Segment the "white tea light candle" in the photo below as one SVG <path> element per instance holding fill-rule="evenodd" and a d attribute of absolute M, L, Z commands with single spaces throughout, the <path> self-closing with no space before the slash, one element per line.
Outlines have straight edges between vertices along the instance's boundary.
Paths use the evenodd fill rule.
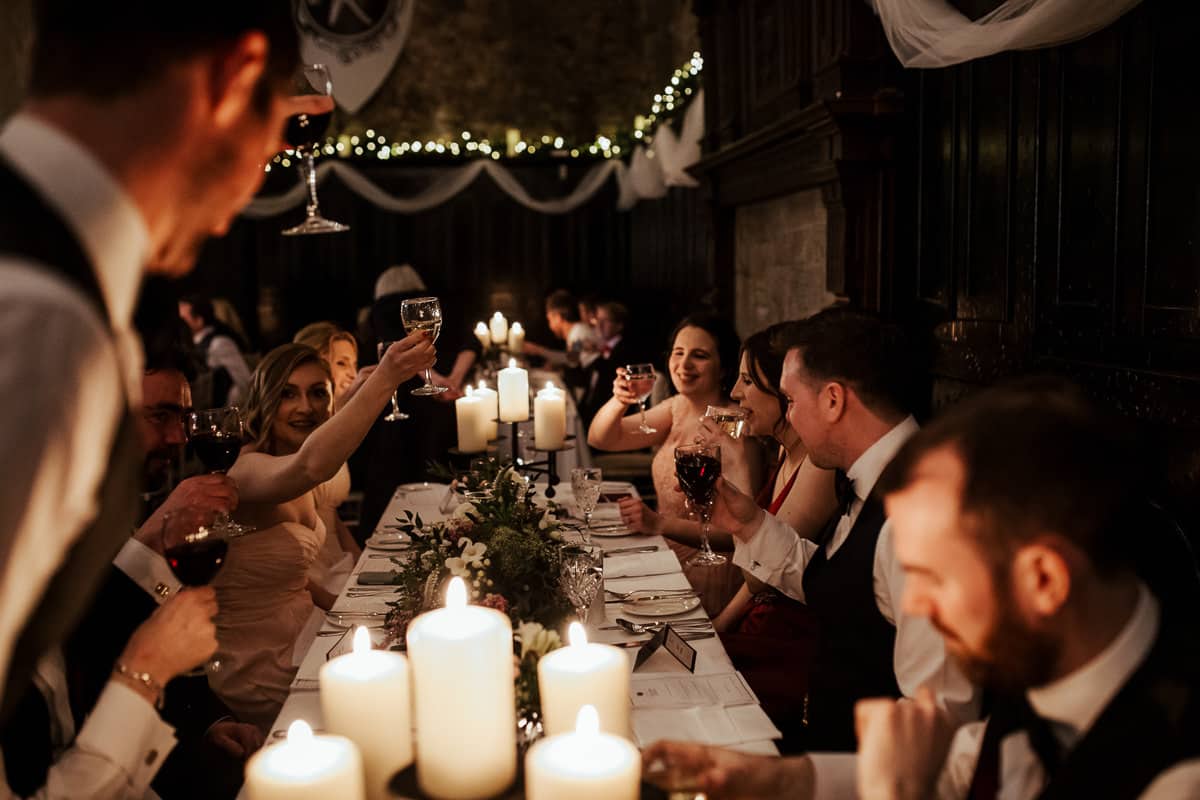
<path fill-rule="evenodd" d="M 320 698 L 325 725 L 330 732 L 350 739 L 359 749 L 363 762 L 367 797 L 371 800 L 386 800 L 389 796 L 387 786 L 394 774 L 408 767 L 413 761 L 412 732 L 410 706 L 409 668 L 407 659 L 401 654 L 372 649 L 370 636 L 366 628 L 358 627 L 354 634 L 353 651 L 323 664 L 319 674 Z"/>
<path fill-rule="evenodd" d="M 457 576 L 448 583 L 446 607 L 419 615 L 408 627 L 407 640 L 414 681 L 417 777 L 421 790 L 430 797 L 475 800 L 499 795 L 514 781 L 516 770 L 516 725 L 513 668 L 513 635 L 509 617 L 490 608 L 466 605 L 466 584 Z"/>
<path fill-rule="evenodd" d="M 297 720 L 289 727 L 286 741 L 263 749 L 251 757 L 246 766 L 245 792 L 249 800 L 324 800 L 335 797 L 345 800 L 364 800 L 363 763 L 358 750 L 350 740 L 341 736 L 314 736 L 310 726 L 302 720 Z"/>
<path fill-rule="evenodd" d="M 474 396 L 472 390 L 468 387 L 467 394 L 455 401 L 458 450 L 463 453 L 476 453 L 485 451 L 487 447 L 487 442 L 483 421 L 484 404 L 482 399 Z"/>
<path fill-rule="evenodd" d="M 639 751 L 625 739 L 600 732 L 595 708 L 589 705 L 580 710 L 574 732 L 552 736 L 536 743 L 527 754 L 525 763 L 527 800 L 638 800 L 640 787 L 641 759 Z"/>
<path fill-rule="evenodd" d="M 586 705 L 595 706 L 601 731 L 626 738 L 630 738 L 630 663 L 620 650 L 612 646 L 588 642 L 584 628 L 579 622 L 572 622 L 568 634 L 569 646 L 548 653 L 538 661 L 538 679 L 546 734 L 554 735 L 573 731 L 580 708 Z"/>
<path fill-rule="evenodd" d="M 517 367 L 515 359 L 510 359 L 509 366 L 498 373 L 498 383 L 500 418 L 500 422 L 523 422 L 529 419 L 529 388 L 527 371 Z"/>

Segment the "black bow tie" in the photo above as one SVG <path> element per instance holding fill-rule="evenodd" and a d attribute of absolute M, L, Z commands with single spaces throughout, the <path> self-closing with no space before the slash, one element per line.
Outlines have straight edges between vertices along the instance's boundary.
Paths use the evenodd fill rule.
<path fill-rule="evenodd" d="M 849 515 L 851 506 L 856 497 L 854 489 L 854 481 L 843 471 L 839 469 L 835 471 L 835 493 L 839 508 L 839 517 Z"/>

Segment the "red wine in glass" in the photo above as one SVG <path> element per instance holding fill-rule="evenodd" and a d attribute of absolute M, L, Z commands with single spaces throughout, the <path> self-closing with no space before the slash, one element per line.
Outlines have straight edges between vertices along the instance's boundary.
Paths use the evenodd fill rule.
<path fill-rule="evenodd" d="M 307 151 L 317 148 L 323 141 L 332 119 L 332 111 L 319 114 L 300 114 L 290 117 L 287 122 L 285 130 L 285 140 L 293 147 L 299 151 Z"/>
<path fill-rule="evenodd" d="M 194 452 L 209 472 L 227 472 L 235 463 L 242 445 L 241 436 L 219 431 L 194 434 L 190 440 Z"/>
<path fill-rule="evenodd" d="M 204 586 L 211 582 L 224 563 L 228 549 L 227 539 L 217 537 L 181 542 L 166 549 L 165 556 L 172 571 L 182 584 L 189 586 Z"/>
<path fill-rule="evenodd" d="M 161 535 L 163 553 L 172 571 L 185 587 L 198 587 L 209 584 L 222 567 L 227 557 L 230 526 L 221 522 L 219 511 L 199 506 L 187 506 L 164 513 Z M 183 674 L 191 676 L 203 676 L 206 670 L 214 673 L 220 669 L 220 661 L 213 659 L 204 665 Z"/>
<path fill-rule="evenodd" d="M 674 450 L 677 480 L 689 503 L 701 519 L 701 546 L 698 552 L 686 562 L 688 566 L 714 566 L 726 563 L 726 557 L 713 551 L 709 541 L 712 511 L 716 496 L 716 484 L 721 474 L 720 446 L 711 444 L 699 444 L 678 447 Z"/>

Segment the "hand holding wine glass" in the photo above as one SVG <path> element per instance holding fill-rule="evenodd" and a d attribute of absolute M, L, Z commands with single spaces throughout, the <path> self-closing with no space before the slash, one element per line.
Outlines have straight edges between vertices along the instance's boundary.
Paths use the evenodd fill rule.
<path fill-rule="evenodd" d="M 401 319 L 405 329 L 410 335 L 423 331 L 428 333 L 430 345 L 435 342 L 440 332 L 442 317 L 440 302 L 437 297 L 421 297 L 403 300 L 401 306 Z M 432 363 L 425 367 L 425 384 L 411 391 L 415 396 L 433 396 L 447 391 L 449 387 L 434 385 L 431 372 Z"/>
<path fill-rule="evenodd" d="M 386 343 L 386 348 L 382 349 L 377 369 L 382 370 L 389 380 L 397 386 L 409 380 L 424 370 L 432 367 L 436 360 L 436 351 L 433 344 L 433 339 L 425 332 L 419 331 L 410 334 L 403 339 Z"/>
<path fill-rule="evenodd" d="M 117 664 L 124 667 L 126 676 L 135 673 L 146 675 L 161 689 L 172 679 L 188 672 L 189 668 L 210 658 L 217 649 L 216 629 L 212 620 L 218 609 L 215 591 L 210 587 L 199 587 L 180 592 L 160 605 L 151 616 L 135 630 L 118 659 Z M 150 687 L 140 680 L 129 678 L 126 683 L 153 703 L 159 698 L 150 696 Z"/>
<path fill-rule="evenodd" d="M 221 569 L 228 555 L 230 528 L 219 521 L 220 513 L 208 508 L 189 506 L 164 514 L 162 529 L 162 552 L 173 573 L 185 587 L 206 587 Z M 219 662 L 211 661 L 207 666 L 212 671 L 219 669 Z"/>
<path fill-rule="evenodd" d="M 629 390 L 633 396 L 637 397 L 640 409 L 641 419 L 638 430 L 644 434 L 652 434 L 658 431 L 647 424 L 645 416 L 647 403 L 653 391 L 656 380 L 656 373 L 653 365 L 649 363 L 627 365 L 624 369 L 625 376 Z"/>
<path fill-rule="evenodd" d="M 306 109 L 289 118 L 284 136 L 300 159 L 300 169 L 309 193 L 305 220 L 293 227 L 283 231 L 283 235 L 303 235 L 348 231 L 350 226 L 324 218 L 319 211 L 314 157 L 319 148 L 332 119 L 332 104 L 328 112 L 315 114 L 311 109 Z M 295 87 L 299 95 L 332 96 L 332 82 L 327 68 L 321 64 L 306 64 L 299 69 L 295 77 Z"/>
<path fill-rule="evenodd" d="M 225 474 L 235 463 L 242 447 L 244 438 L 244 420 L 237 405 L 221 408 L 190 412 L 185 419 L 185 431 L 193 451 L 210 473 Z M 240 535 L 254 531 L 252 527 L 243 526 L 231 521 L 227 513 L 221 511 L 217 517 L 217 524 L 228 529 L 230 535 Z"/>

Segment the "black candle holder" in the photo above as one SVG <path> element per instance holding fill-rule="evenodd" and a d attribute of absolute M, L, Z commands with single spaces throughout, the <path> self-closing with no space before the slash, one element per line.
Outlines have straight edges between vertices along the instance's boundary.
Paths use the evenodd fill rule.
<path fill-rule="evenodd" d="M 573 441 L 575 436 L 567 436 L 562 447 L 553 449 L 543 449 L 533 448 L 535 452 L 543 453 L 547 456 L 544 460 L 522 465 L 522 469 L 533 475 L 547 474 L 547 488 L 545 492 L 547 498 L 554 498 L 557 493 L 556 487 L 561 481 L 558 471 L 557 459 L 559 453 L 566 452 L 575 448 Z"/>

